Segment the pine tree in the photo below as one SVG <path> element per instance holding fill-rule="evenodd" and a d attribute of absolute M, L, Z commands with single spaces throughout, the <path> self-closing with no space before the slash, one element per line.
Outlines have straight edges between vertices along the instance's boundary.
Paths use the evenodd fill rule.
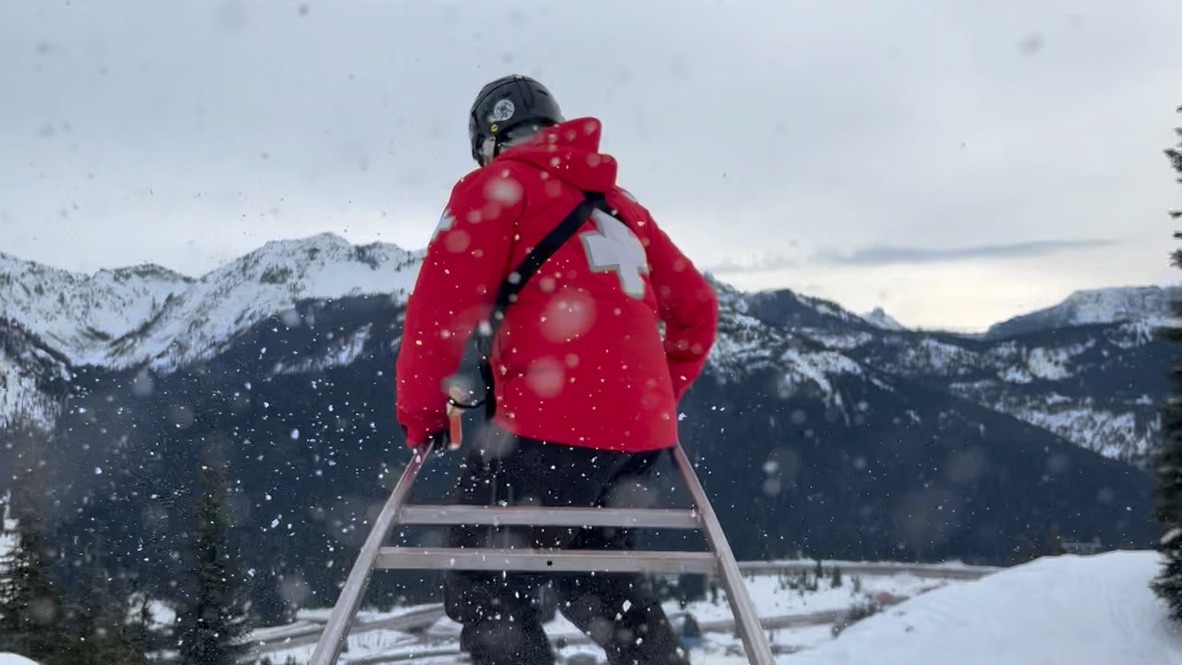
<path fill-rule="evenodd" d="M 182 614 L 179 649 L 184 665 L 232 665 L 249 650 L 243 639 L 248 631 L 247 608 L 242 599 L 244 586 L 236 569 L 230 549 L 228 517 L 225 510 L 225 481 L 212 465 L 203 465 L 199 476 L 202 493 L 198 500 L 197 515 L 197 529 L 194 548 L 196 558 L 195 575 L 191 582 L 190 599 Z"/>
<path fill-rule="evenodd" d="M 1166 558 L 1160 574 L 1152 581 L 1152 588 L 1167 604 L 1174 619 L 1182 622 L 1182 357 L 1171 365 L 1169 372 L 1174 387 L 1173 393 L 1162 410 L 1162 442 L 1154 460 L 1155 486 L 1154 495 L 1155 501 L 1154 518 L 1162 524 L 1166 532 L 1159 544 L 1159 549 Z M 1164 151 L 1174 170 L 1179 174 L 1178 181 L 1182 185 L 1182 140 L 1178 146 Z M 1182 327 L 1173 326 L 1163 328 L 1160 333 L 1163 339 L 1176 343 L 1182 343 Z M 1182 248 L 1172 252 L 1172 262 L 1175 267 L 1182 268 Z M 1175 317 L 1182 317 L 1182 303 L 1174 302 L 1172 306 Z M 1169 213 L 1175 220 L 1182 216 L 1182 209 Z M 1182 239 L 1182 232 L 1174 232 L 1174 239 Z M 1175 132 L 1182 138 L 1182 127 Z M 1182 114 L 1182 106 L 1177 111 Z"/>
<path fill-rule="evenodd" d="M 135 591 L 128 595 L 127 610 L 128 620 L 126 624 L 126 640 L 129 645 L 145 655 L 145 660 L 148 652 L 158 652 L 172 647 L 168 629 L 158 625 L 153 609 L 154 600 L 151 594 L 145 589 Z"/>
<path fill-rule="evenodd" d="M 131 594 L 119 578 L 111 575 L 99 527 L 93 535 L 82 557 L 86 572 L 76 604 L 68 612 L 74 619 L 74 634 L 79 645 L 78 652 L 73 660 L 81 665 L 104 665 L 110 662 L 131 665 L 146 663 L 146 645 L 131 622 Z"/>
<path fill-rule="evenodd" d="M 13 546 L 0 563 L 3 573 L 0 579 L 0 651 L 11 651 L 39 660 L 46 659 L 54 653 L 59 643 L 56 631 L 62 608 L 62 599 L 52 580 L 52 553 L 46 545 L 37 520 L 26 511 L 15 511 L 17 523 Z"/>
<path fill-rule="evenodd" d="M 60 587 L 56 584 L 53 565 L 57 555 L 45 534 L 45 526 L 49 521 L 49 508 L 44 498 L 48 471 L 41 462 L 44 443 L 42 435 L 30 428 L 18 428 L 13 433 L 9 442 L 17 452 L 12 475 L 13 488 L 7 507 L 8 518 L 16 521 L 15 531 L 11 534 L 12 546 L 0 561 L 0 651 L 11 651 L 48 664 L 64 662 L 73 645 L 64 629 L 64 598 Z"/>

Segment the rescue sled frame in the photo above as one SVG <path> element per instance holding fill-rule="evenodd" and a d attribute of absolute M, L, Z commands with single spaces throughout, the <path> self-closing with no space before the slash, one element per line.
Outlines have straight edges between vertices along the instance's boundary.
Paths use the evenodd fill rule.
<path fill-rule="evenodd" d="M 748 661 L 756 665 L 773 665 L 772 651 L 727 539 L 688 457 L 679 444 L 671 449 L 675 466 L 679 470 L 695 506 L 690 509 L 636 509 L 408 504 L 410 490 L 432 452 L 425 446 L 415 451 L 376 520 L 353 565 L 308 665 L 336 665 L 374 569 L 479 570 L 483 571 L 640 573 L 647 574 L 703 574 L 718 578 L 724 588 Z M 383 546 L 395 525 L 461 525 L 656 528 L 698 530 L 704 533 L 710 552 L 690 552 L 640 550 L 618 551 L 560 550 Z"/>

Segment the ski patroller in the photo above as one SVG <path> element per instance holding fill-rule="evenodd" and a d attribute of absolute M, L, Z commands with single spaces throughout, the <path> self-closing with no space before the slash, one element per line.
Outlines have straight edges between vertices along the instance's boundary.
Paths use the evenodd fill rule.
<path fill-rule="evenodd" d="M 749 663 L 757 665 L 773 665 L 772 653 L 755 608 L 723 530 L 685 451 L 678 445 L 669 450 L 694 504 L 690 509 L 621 509 L 607 508 L 407 504 L 407 498 L 416 479 L 432 452 L 428 445 L 416 449 L 377 518 L 354 563 L 312 655 L 309 665 L 336 665 L 374 569 L 445 569 L 547 573 L 578 572 L 636 572 L 650 574 L 703 574 L 717 577 L 724 589 Z M 451 526 L 456 525 L 662 528 L 703 531 L 708 545 L 708 552 L 563 550 L 383 546 L 395 525 Z"/>
<path fill-rule="evenodd" d="M 717 298 L 710 284 L 657 226 L 651 215 L 617 184 L 614 158 L 599 152 L 600 121 L 589 117 L 566 121 L 549 91 L 530 77 L 510 75 L 484 86 L 473 105 L 468 126 L 474 159 L 484 168 L 501 159 L 506 169 L 484 169 L 456 184 L 427 252 L 438 259 L 425 261 L 407 308 L 403 337 L 416 341 L 398 351 L 396 395 L 397 416 L 415 452 L 378 517 L 352 569 L 311 661 L 335 664 L 373 569 L 388 568 L 537 573 L 694 573 L 720 576 L 751 662 L 771 663 L 771 652 L 723 532 L 689 462 L 677 443 L 676 404 L 704 365 L 717 329 Z M 433 450 L 460 446 L 459 413 L 482 406 L 491 425 L 503 397 L 507 413 L 530 411 L 531 418 L 518 421 L 515 432 L 523 441 L 558 442 L 572 436 L 587 448 L 607 450 L 623 444 L 626 454 L 648 466 L 660 451 L 669 450 L 694 500 L 691 510 L 633 510 L 600 507 L 599 501 L 555 501 L 563 507 L 509 506 L 481 498 L 462 505 L 405 506 L 411 487 Z M 586 266 L 569 285 L 594 288 L 619 315 L 619 326 L 598 325 L 582 331 L 579 346 L 563 348 L 583 373 L 615 356 L 619 333 L 634 336 L 626 373 L 577 383 L 575 375 L 563 384 L 563 400 L 550 400 L 537 391 L 499 393 L 495 388 L 491 349 L 506 311 L 548 258 L 564 247 L 571 265 Z M 670 528 L 703 530 L 709 547 L 707 552 L 667 552 L 568 548 L 574 543 L 534 539 L 533 549 L 507 549 L 450 537 L 441 548 L 383 547 L 394 524 L 466 527 Z M 442 326 L 454 335 L 467 334 L 478 356 L 483 396 L 448 393 L 447 418 L 440 419 L 433 402 L 441 381 L 455 378 L 455 344 L 433 344 Z M 499 254 L 483 251 L 460 256 L 456 247 L 505 248 L 497 225 L 479 224 L 491 203 L 499 216 L 512 208 L 518 217 L 514 245 L 526 254 L 508 274 Z M 455 311 L 474 312 L 486 307 L 487 288 L 496 279 L 502 280 L 490 313 L 468 334 L 469 323 L 455 319 Z M 524 367 L 547 353 L 544 339 L 513 348 Z M 527 205 L 561 198 L 574 207 L 563 221 L 552 227 L 553 204 Z M 498 464 L 489 481 L 495 489 L 502 473 L 509 484 L 517 474 L 537 475 Z M 571 418 L 582 417 L 591 401 L 604 416 L 586 420 L 578 431 L 570 431 Z M 591 219 L 595 228 L 573 247 L 566 243 Z M 545 298 L 522 299 L 527 321 Z M 654 314 L 682 325 L 647 329 Z M 615 468 L 601 479 L 607 488 L 625 468 Z M 529 648 L 541 650 L 544 637 L 534 633 Z M 474 274 L 485 288 L 474 289 L 467 283 Z M 487 650 L 501 648 L 485 635 Z M 631 409 L 642 402 L 650 413 Z M 466 650 L 480 647 L 474 637 Z M 492 601 L 483 596 L 476 608 Z"/>

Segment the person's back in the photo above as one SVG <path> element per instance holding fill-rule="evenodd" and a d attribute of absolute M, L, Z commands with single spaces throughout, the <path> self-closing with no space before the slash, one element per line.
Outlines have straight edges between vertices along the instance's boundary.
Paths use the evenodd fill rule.
<path fill-rule="evenodd" d="M 718 305 L 711 286 L 657 226 L 646 210 L 616 185 L 617 164 L 610 156 L 599 154 L 600 122 L 586 117 L 544 129 L 527 144 L 512 147 L 456 184 L 410 302 L 403 343 L 429 347 L 400 357 L 400 387 L 417 374 L 435 379 L 453 372 L 474 322 L 486 313 L 502 280 L 589 192 L 603 192 L 617 216 L 595 215 L 570 242 L 565 243 L 523 289 L 507 313 L 493 352 L 498 424 L 519 435 L 602 449 L 638 451 L 669 447 L 677 442 L 676 402 L 702 368 L 714 338 Z M 399 393 L 400 419 L 410 424 L 413 435 L 426 436 L 443 427 L 441 407 L 446 398 L 441 388 L 433 392 L 412 390 Z M 416 316 L 418 301 L 446 302 L 450 319 Z M 657 323 L 663 317 L 667 331 L 663 345 Z"/>
<path fill-rule="evenodd" d="M 601 506 L 622 483 L 644 482 L 661 451 L 677 445 L 677 403 L 702 370 L 716 334 L 718 302 L 711 286 L 661 230 L 646 210 L 616 184 L 617 163 L 599 151 L 600 122 L 592 117 L 564 121 L 545 88 L 525 77 L 507 77 L 485 86 L 474 105 L 470 129 L 474 157 L 482 166 L 456 184 L 432 241 L 408 305 L 397 364 L 397 413 L 411 447 L 447 439 L 446 382 L 456 369 L 476 323 L 488 316 L 498 289 L 531 250 L 591 193 L 603 193 L 612 214 L 598 211 L 534 273 L 510 306 L 496 336 L 491 358 L 498 437 L 484 433 L 469 456 L 453 499 L 464 503 L 531 502 L 557 506 Z M 535 581 L 529 577 L 450 572 L 444 585 L 448 615 L 464 625 L 465 647 L 479 663 L 552 663 L 530 594 Z M 677 663 L 676 640 L 657 601 L 645 595 L 637 575 L 570 576 L 554 579 L 562 612 L 604 646 L 611 663 L 656 657 Z M 532 547 L 628 549 L 632 544 L 624 530 L 550 530 L 531 532 Z M 484 529 L 456 528 L 449 535 L 450 546 L 487 546 Z M 592 635 L 605 621 L 618 626 L 608 634 Z M 490 440 L 514 441 L 490 455 Z"/>

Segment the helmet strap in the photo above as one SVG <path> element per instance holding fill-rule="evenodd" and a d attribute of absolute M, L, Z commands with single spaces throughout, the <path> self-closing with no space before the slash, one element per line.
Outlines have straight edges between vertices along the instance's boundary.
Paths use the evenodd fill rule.
<path fill-rule="evenodd" d="M 479 162 L 481 166 L 487 166 L 499 152 L 500 147 L 498 137 L 494 135 L 486 137 L 481 144 L 479 151 L 480 158 Z"/>
<path fill-rule="evenodd" d="M 551 122 L 527 122 L 503 129 L 496 134 L 488 136 L 483 140 L 479 150 L 480 158 L 479 164 L 484 167 L 489 163 L 507 147 L 527 142 L 535 138 L 540 131 L 548 127 L 555 126 Z M 525 127 L 532 130 L 525 134 L 519 132 Z"/>

